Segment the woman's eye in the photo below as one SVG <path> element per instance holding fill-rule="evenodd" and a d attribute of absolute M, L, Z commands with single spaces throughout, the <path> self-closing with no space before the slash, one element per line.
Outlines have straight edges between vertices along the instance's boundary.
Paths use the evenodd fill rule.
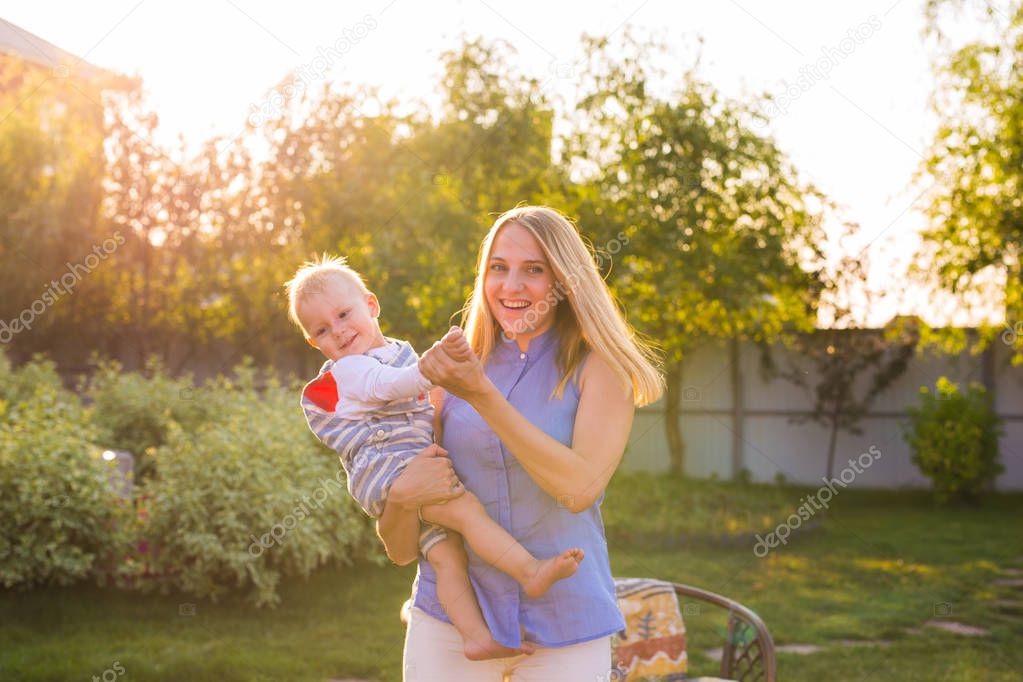
<path fill-rule="evenodd" d="M 491 271 L 499 271 L 504 269 L 504 265 L 497 263 L 495 263 L 490 266 Z"/>
<path fill-rule="evenodd" d="M 534 266 L 529 269 L 530 274 L 541 274 L 544 270 L 540 267 L 538 266 Z"/>

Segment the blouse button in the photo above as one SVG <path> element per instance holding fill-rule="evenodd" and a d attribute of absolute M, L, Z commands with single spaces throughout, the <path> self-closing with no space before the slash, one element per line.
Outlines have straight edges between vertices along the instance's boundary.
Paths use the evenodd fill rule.
<path fill-rule="evenodd" d="M 383 438 L 385 435 L 385 431 L 381 429 L 376 432 L 376 436 L 379 438 Z"/>
<path fill-rule="evenodd" d="M 526 359 L 526 355 L 525 353 L 521 353 L 519 357 L 523 360 Z"/>

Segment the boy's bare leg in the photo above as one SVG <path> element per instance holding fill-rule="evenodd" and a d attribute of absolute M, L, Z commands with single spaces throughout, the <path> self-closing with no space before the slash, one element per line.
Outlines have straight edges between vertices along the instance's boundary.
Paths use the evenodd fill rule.
<path fill-rule="evenodd" d="M 428 505 L 421 508 L 422 516 L 425 520 L 454 530 L 462 534 L 469 545 L 484 561 L 514 578 L 521 585 L 528 596 L 534 598 L 541 596 L 557 581 L 569 577 L 575 573 L 585 554 L 581 548 L 571 548 L 552 558 L 541 560 L 535 558 L 502 527 L 490 518 L 483 506 L 471 492 L 467 492 L 441 505 Z"/>
<path fill-rule="evenodd" d="M 460 538 L 452 533 L 429 549 L 427 558 L 436 571 L 438 597 L 452 623 L 463 638 L 465 657 L 471 660 L 481 660 L 514 656 L 521 654 L 532 654 L 537 646 L 525 641 L 519 649 L 508 648 L 495 641 L 483 617 L 468 576 L 467 558 Z"/>

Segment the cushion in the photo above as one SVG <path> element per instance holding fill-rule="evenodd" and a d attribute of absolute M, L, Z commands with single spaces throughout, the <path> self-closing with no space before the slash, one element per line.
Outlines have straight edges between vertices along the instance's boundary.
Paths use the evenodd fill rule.
<path fill-rule="evenodd" d="M 613 657 L 616 668 L 612 679 L 627 682 L 714 682 L 719 678 L 690 678 L 687 674 L 686 630 L 673 585 L 669 583 L 650 579 L 615 578 L 616 599 L 626 622 L 626 628 L 612 637 Z"/>
<path fill-rule="evenodd" d="M 615 580 L 616 599 L 626 622 L 626 628 L 612 638 L 613 654 L 621 680 L 629 682 L 644 680 L 656 680 L 660 682 L 673 682 L 687 679 L 686 631 L 673 586 L 669 583 L 649 579 L 621 578 Z"/>

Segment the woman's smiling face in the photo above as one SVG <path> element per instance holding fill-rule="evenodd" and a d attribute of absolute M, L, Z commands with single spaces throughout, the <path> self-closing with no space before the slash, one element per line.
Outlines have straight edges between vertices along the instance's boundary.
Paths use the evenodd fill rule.
<path fill-rule="evenodd" d="M 516 338 L 523 342 L 549 329 L 553 322 L 558 299 L 553 294 L 555 276 L 538 241 L 528 230 L 516 223 L 510 222 L 501 227 L 492 244 L 484 282 L 484 294 L 489 309 L 508 337 Z"/>

